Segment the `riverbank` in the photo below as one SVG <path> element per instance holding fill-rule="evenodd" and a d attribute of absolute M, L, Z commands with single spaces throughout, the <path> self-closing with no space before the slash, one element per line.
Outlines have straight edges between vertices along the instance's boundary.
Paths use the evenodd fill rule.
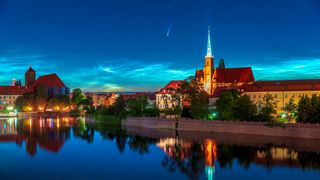
<path fill-rule="evenodd" d="M 227 121 L 207 121 L 197 120 L 183 119 L 181 118 L 176 121 L 175 119 L 155 118 L 127 118 L 121 122 L 124 129 L 130 129 L 130 127 L 139 127 L 147 129 L 160 130 L 166 130 L 183 131 L 188 133 L 190 132 L 211 134 L 209 133 L 221 133 L 240 134 L 245 135 L 278 137 L 293 138 L 299 138 L 320 140 L 320 124 L 286 124 L 282 127 L 267 127 L 265 122 L 249 122 Z"/>

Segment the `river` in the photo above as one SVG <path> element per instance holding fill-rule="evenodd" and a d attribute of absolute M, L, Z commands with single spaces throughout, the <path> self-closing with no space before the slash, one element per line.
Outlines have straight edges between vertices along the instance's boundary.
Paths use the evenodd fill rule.
<path fill-rule="evenodd" d="M 216 139 L 203 137 L 199 138 L 195 141 L 188 138 L 167 136 L 154 136 L 144 133 L 139 135 L 122 129 L 120 125 L 112 125 L 104 123 L 95 123 L 89 122 L 84 118 L 54 117 L 47 117 L 43 118 L 31 118 L 27 119 L 5 118 L 0 119 L 0 179 L 120 179 L 236 179 L 320 179 L 320 147 L 311 149 L 289 147 L 285 144 L 274 144 L 270 143 L 255 145 L 236 143 L 222 143 Z"/>

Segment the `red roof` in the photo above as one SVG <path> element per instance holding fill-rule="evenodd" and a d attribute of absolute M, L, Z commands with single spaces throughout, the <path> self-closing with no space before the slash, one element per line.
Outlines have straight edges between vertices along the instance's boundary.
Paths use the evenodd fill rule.
<path fill-rule="evenodd" d="M 33 85 L 33 88 L 40 87 L 38 86 L 53 87 L 66 87 L 64 83 L 62 81 L 57 75 L 58 74 L 50 74 L 48 75 L 40 76 Z"/>
<path fill-rule="evenodd" d="M 245 83 L 254 82 L 254 76 L 251 67 L 244 67 L 242 68 L 218 68 L 214 69 L 214 70 L 216 74 L 216 81 L 219 83 Z M 195 77 L 199 79 L 203 78 L 204 75 L 203 70 L 197 70 L 195 76 Z"/>
<path fill-rule="evenodd" d="M 25 92 L 25 88 L 20 86 L 0 86 L 0 94 L 3 95 L 21 95 Z"/>
<path fill-rule="evenodd" d="M 216 79 L 218 83 L 245 83 L 254 82 L 254 78 L 253 73 L 251 67 L 244 67 L 242 68 L 217 68 L 216 71 L 217 79 Z"/>
<path fill-rule="evenodd" d="M 265 81 L 257 81 L 251 85 L 244 87 L 244 91 L 248 92 L 267 91 L 305 91 L 320 90 L 320 79 L 316 79 L 312 80 L 308 79 L 310 80 L 285 80 Z"/>
<path fill-rule="evenodd" d="M 158 93 L 164 94 L 168 92 L 167 91 L 168 89 L 172 89 L 176 90 L 176 89 L 180 88 L 180 84 L 185 81 L 183 80 L 176 80 L 174 81 L 170 81 L 165 87 L 161 89 Z"/>

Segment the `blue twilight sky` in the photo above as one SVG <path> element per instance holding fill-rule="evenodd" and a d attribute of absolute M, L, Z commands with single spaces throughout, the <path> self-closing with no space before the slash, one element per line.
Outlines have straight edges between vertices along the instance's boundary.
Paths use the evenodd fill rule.
<path fill-rule="evenodd" d="M 320 0 L 314 0 L 140 0 L 0 0 L 0 85 L 7 85 L 14 78 L 23 80 L 25 70 L 31 65 L 37 71 L 37 75 L 56 72 L 70 88 L 81 87 L 88 91 L 132 91 L 155 90 L 161 87 L 171 80 L 185 79 L 203 66 L 203 59 L 206 52 L 207 26 L 211 25 L 213 52 L 215 56 L 217 66 L 219 58 L 224 58 L 227 67 L 252 66 L 256 79 L 320 78 Z"/>

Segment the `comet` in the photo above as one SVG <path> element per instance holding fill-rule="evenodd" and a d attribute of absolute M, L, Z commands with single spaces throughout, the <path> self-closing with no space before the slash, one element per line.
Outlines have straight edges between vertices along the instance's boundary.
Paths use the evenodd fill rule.
<path fill-rule="evenodd" d="M 170 24 L 167 31 L 166 36 L 169 37 L 173 26 L 173 22 L 171 23 Z"/>

